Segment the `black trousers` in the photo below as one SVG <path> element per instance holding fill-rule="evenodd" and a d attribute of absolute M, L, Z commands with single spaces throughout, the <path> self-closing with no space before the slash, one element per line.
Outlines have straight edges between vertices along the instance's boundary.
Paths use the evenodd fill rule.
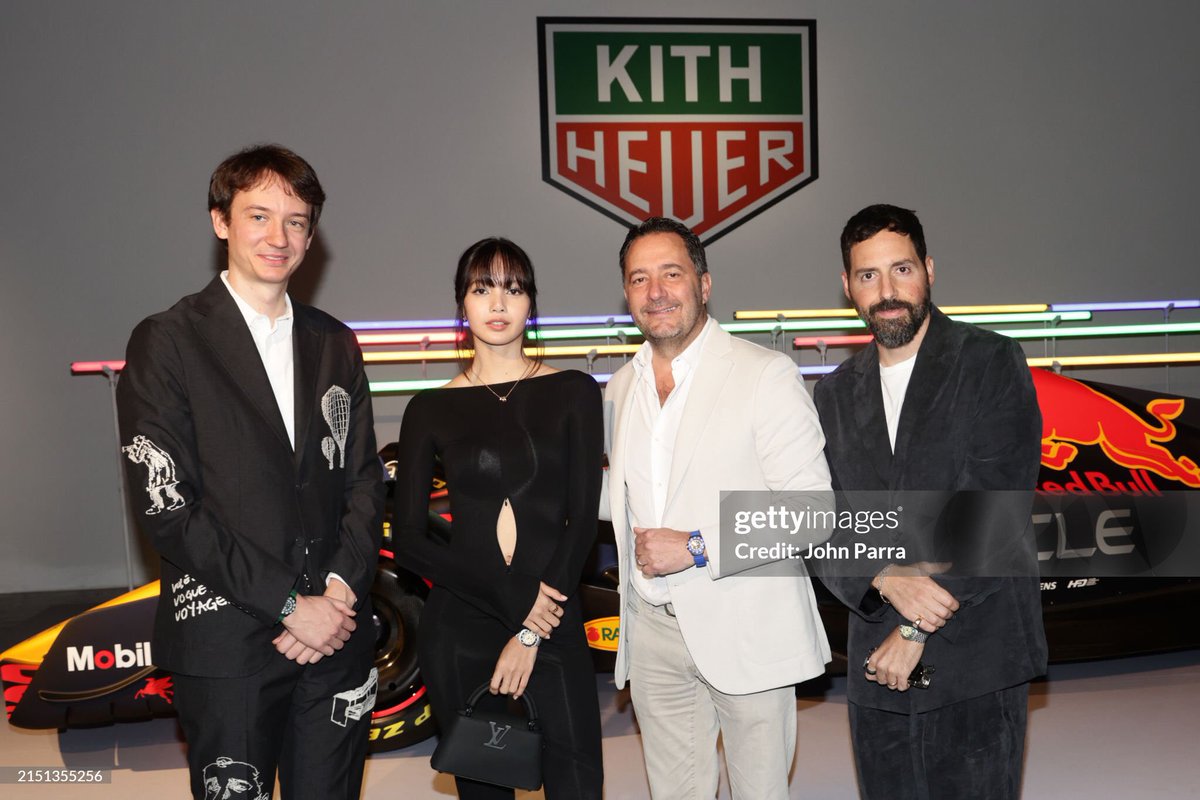
<path fill-rule="evenodd" d="M 374 626 L 360 624 L 343 649 L 315 664 L 301 666 L 274 652 L 266 667 L 251 676 L 235 678 L 210 678 L 174 674 L 175 705 L 186 740 L 192 795 L 197 800 L 231 797 L 270 800 L 278 771 L 282 798 L 329 800 L 359 798 L 377 678 L 373 665 Z"/>
<path fill-rule="evenodd" d="M 1028 684 L 1023 684 L 923 713 L 909 715 L 875 709 L 849 703 L 849 717 L 861 798 L 874 800 L 1013 800 L 1020 794 L 1027 715 Z"/>
<path fill-rule="evenodd" d="M 543 787 L 547 800 L 601 800 L 603 775 L 599 710 L 594 670 L 584 634 L 578 596 L 565 603 L 563 620 L 550 639 L 541 644 L 526 691 L 537 707 L 543 730 Z M 464 704 L 471 691 L 491 679 L 501 650 L 513 636 L 499 621 L 437 585 L 431 591 L 421 615 L 419 651 L 421 671 L 436 720 L 450 720 Z M 458 795 L 465 800 L 504 800 L 515 796 L 512 789 L 456 778 Z M 502 699 L 485 696 L 483 703 L 503 703 Z"/>

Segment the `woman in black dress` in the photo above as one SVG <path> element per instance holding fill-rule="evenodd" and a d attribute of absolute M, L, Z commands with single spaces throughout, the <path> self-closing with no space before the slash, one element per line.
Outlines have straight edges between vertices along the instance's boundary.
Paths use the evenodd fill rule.
<path fill-rule="evenodd" d="M 403 565 L 433 582 L 419 625 L 419 661 L 436 719 L 450 720 L 475 688 L 489 680 L 492 693 L 517 697 L 529 693 L 542 719 L 544 788 L 547 798 L 600 798 L 602 781 L 599 711 L 592 662 L 587 647 L 577 589 L 583 565 L 595 539 L 603 447 L 601 396 L 595 380 L 578 370 L 557 371 L 525 353 L 527 327 L 536 330 L 536 292 L 532 264 L 523 250 L 505 239 L 489 238 L 472 245 L 460 258 L 454 282 L 459 324 L 466 357 L 463 372 L 442 388 L 413 396 L 405 412 L 398 447 L 395 548 Z M 449 542 L 427 532 L 428 493 L 435 459 L 440 459 L 450 493 L 452 524 Z M 512 798 L 513 790 L 457 778 L 460 798 Z"/>

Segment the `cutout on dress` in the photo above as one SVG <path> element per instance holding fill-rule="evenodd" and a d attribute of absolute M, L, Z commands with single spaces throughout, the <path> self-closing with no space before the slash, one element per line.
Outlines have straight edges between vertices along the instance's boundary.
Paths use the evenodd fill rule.
<path fill-rule="evenodd" d="M 517 538 L 517 528 L 515 518 L 509 498 L 506 497 L 503 502 L 496 523 L 496 534 L 499 547 L 506 564 L 511 566 Z"/>

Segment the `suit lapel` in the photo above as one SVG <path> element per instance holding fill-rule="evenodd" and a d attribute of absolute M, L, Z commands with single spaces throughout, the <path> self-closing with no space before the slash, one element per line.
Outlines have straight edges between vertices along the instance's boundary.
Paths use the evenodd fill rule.
<path fill-rule="evenodd" d="M 915 432 L 922 422 L 929 420 L 930 412 L 944 388 L 952 371 L 945 362 L 951 356 L 946 318 L 935 306 L 931 311 L 930 324 L 918 352 L 902 408 L 897 433 L 895 452 L 897 461 L 907 460 Z"/>
<path fill-rule="evenodd" d="M 624 466 L 628 429 L 637 379 L 636 372 L 631 367 L 627 376 L 614 387 L 613 397 L 614 409 L 614 427 L 609 458 L 609 497 L 612 519 L 619 558 L 623 558 L 628 534 L 626 529 L 628 516 L 626 506 Z M 622 580 L 627 580 L 626 576 L 627 570 L 621 570 Z"/>
<path fill-rule="evenodd" d="M 244 318 L 221 280 L 217 276 L 199 295 L 195 308 L 200 314 L 194 325 L 198 333 L 212 349 L 220 363 L 256 410 L 290 450 L 291 444 L 263 363 Z"/>
<path fill-rule="evenodd" d="M 301 465 L 306 449 L 305 444 L 310 430 L 319 389 L 317 384 L 323 347 L 323 336 L 312 323 L 307 307 L 293 303 L 294 314 L 293 331 L 293 351 L 295 446 L 294 455 L 296 464 Z"/>
<path fill-rule="evenodd" d="M 731 349 L 730 334 L 713 324 L 708 332 L 696 373 L 691 377 L 692 385 L 689 390 L 686 404 L 675 441 L 664 509 L 669 508 L 682 482 L 687 469 L 704 434 L 705 428 L 719 399 L 732 365 L 729 354 Z"/>
<path fill-rule="evenodd" d="M 861 442 L 861 451 L 878 475 L 883 486 L 890 486 L 893 460 L 883 405 L 877 350 L 875 345 L 871 344 L 856 357 L 856 382 L 854 386 L 853 406 L 858 438 Z"/>

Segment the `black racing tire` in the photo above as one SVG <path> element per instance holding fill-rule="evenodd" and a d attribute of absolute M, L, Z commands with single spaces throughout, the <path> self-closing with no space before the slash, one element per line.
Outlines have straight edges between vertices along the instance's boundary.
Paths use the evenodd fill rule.
<path fill-rule="evenodd" d="M 404 748 L 429 738 L 437 731 L 419 669 L 417 654 L 417 634 L 419 619 L 429 589 L 421 579 L 400 568 L 390 558 L 380 557 L 375 581 L 370 592 L 372 616 L 377 636 L 374 662 L 379 674 L 378 692 L 371 722 L 369 752 L 376 753 Z"/>

